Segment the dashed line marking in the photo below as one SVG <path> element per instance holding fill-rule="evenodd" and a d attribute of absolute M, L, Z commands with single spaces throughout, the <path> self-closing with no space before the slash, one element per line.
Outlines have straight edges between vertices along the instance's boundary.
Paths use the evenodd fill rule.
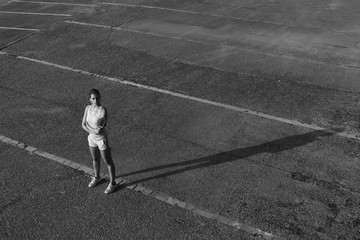
<path fill-rule="evenodd" d="M 38 29 L 23 28 L 8 27 L 0 27 L 0 29 L 14 30 L 27 31 L 34 31 L 38 32 L 42 30 Z"/>
<path fill-rule="evenodd" d="M 91 4 L 84 4 L 68 3 L 52 2 L 35 1 L 24 1 L 18 0 L 14 0 L 11 2 L 27 3 L 41 4 L 48 5 L 61 5 L 78 6 L 84 6 L 93 7 L 97 5 Z"/>
<path fill-rule="evenodd" d="M 280 122 L 295 126 L 306 128 L 308 129 L 326 132 L 335 135 L 351 139 L 360 140 L 358 136 L 344 132 L 339 132 L 334 130 L 321 127 L 297 121 L 274 116 L 260 112 L 255 111 L 223 103 L 192 96 L 159 88 L 129 81 L 122 78 L 111 77 L 90 72 L 74 68 L 45 61 L 27 57 L 16 55 L 12 55 L 5 52 L 0 51 L 0 54 L 15 58 L 37 63 L 62 69 L 78 73 L 103 79 L 110 81 L 116 82 L 121 84 L 135 87 L 172 96 L 197 102 L 218 107 L 242 113 L 259 117 Z"/>
<path fill-rule="evenodd" d="M 139 183 L 137 184 L 129 184 L 127 180 L 122 178 L 116 178 L 116 184 L 122 185 L 128 189 L 156 199 L 158 200 L 176 207 L 178 207 L 198 215 L 206 218 L 223 224 L 245 232 L 254 236 L 259 236 L 266 240 L 283 240 L 283 238 L 264 231 L 258 228 L 252 227 L 246 224 L 238 222 L 238 221 L 221 215 L 218 213 L 213 213 L 207 210 L 197 207 L 193 205 L 172 197 L 167 194 L 160 192 L 155 191 Z M 19 148 L 42 157 L 56 162 L 76 170 L 84 172 L 90 176 L 94 176 L 94 171 L 93 169 L 70 160 L 63 158 L 51 153 L 46 152 L 40 149 L 12 139 L 0 134 L 0 140 L 2 142 Z M 101 172 L 101 176 L 108 179 L 109 178 L 108 174 L 102 173 Z"/>
<path fill-rule="evenodd" d="M 183 41 L 205 45 L 210 46 L 214 46 L 231 49 L 236 49 L 242 51 L 263 55 L 276 58 L 280 58 L 284 59 L 295 60 L 317 64 L 324 66 L 328 66 L 348 70 L 356 71 L 360 71 L 360 68 L 358 67 L 347 66 L 324 62 L 316 60 L 302 58 L 290 55 L 279 55 L 265 52 L 256 50 L 222 44 L 214 44 L 206 42 L 180 37 L 169 36 L 150 32 L 131 29 L 127 28 L 117 27 L 113 27 L 105 25 L 95 24 L 66 20 L 65 23 L 94 27 L 102 28 L 107 29 L 111 29 L 121 31 L 131 32 L 140 34 L 166 38 L 176 40 Z M 193 64 L 195 63 L 190 63 Z"/>
<path fill-rule="evenodd" d="M 56 16 L 69 17 L 72 15 L 68 14 L 64 14 L 48 13 L 42 13 L 26 12 L 18 12 L 4 11 L 0 11 L 0 14 L 13 14 L 28 15 L 32 15 L 49 16 Z"/>

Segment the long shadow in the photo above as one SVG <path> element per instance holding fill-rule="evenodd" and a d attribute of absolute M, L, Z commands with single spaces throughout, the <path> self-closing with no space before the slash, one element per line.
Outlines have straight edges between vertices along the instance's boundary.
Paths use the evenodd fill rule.
<path fill-rule="evenodd" d="M 154 171 L 169 168 L 184 166 L 186 167 L 183 168 L 163 173 L 128 183 L 129 185 L 169 176 L 196 169 L 236 161 L 242 159 L 257 164 L 262 165 L 279 170 L 288 172 L 288 171 L 265 163 L 261 163 L 247 158 L 262 153 L 275 153 L 292 149 L 315 141 L 322 137 L 330 136 L 335 134 L 335 131 L 331 130 L 327 131 L 318 130 L 313 132 L 287 137 L 264 143 L 259 145 L 233 150 L 212 155 L 191 160 L 169 164 L 148 168 L 141 170 L 121 175 L 118 177 L 123 177 L 131 175 Z"/>

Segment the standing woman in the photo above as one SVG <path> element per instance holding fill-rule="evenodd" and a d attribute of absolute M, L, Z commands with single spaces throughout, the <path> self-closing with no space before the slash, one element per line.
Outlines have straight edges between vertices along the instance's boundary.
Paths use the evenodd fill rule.
<path fill-rule="evenodd" d="M 100 92 L 96 89 L 91 89 L 89 93 L 90 101 L 91 105 L 88 105 L 85 110 L 82 122 L 82 127 L 85 131 L 89 133 L 88 138 L 89 147 L 91 155 L 93 160 L 93 164 L 95 175 L 89 184 L 90 188 L 95 186 L 101 181 L 100 174 L 100 157 L 104 160 L 107 165 L 109 173 L 110 178 L 110 182 L 106 190 L 105 189 L 105 194 L 108 194 L 114 191 L 117 186 L 115 179 L 115 166 L 112 159 L 110 149 L 108 145 L 107 134 L 105 128 L 107 121 L 107 112 L 106 108 L 101 105 L 100 100 L 101 99 Z"/>

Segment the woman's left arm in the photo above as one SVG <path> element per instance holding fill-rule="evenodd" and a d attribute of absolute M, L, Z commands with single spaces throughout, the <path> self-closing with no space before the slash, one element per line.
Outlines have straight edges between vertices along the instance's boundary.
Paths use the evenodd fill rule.
<path fill-rule="evenodd" d="M 101 118 L 99 119 L 98 128 L 99 126 L 99 131 L 101 131 L 101 129 L 105 128 L 105 127 L 107 123 L 107 110 L 104 106 L 103 108 L 103 112 L 102 110 Z"/>

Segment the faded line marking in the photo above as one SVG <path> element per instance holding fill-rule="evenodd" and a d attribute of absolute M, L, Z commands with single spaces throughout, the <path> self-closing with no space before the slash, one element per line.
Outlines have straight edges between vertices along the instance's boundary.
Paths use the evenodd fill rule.
<path fill-rule="evenodd" d="M 42 31 L 41 30 L 37 31 L 33 31 L 27 34 L 26 35 L 12 41 L 5 44 L 6 45 L 0 46 L 0 50 L 7 48 L 7 47 L 12 45 L 35 34 L 38 34 L 36 33 Z"/>
<path fill-rule="evenodd" d="M 263 20 L 258 19 L 254 19 L 239 17 L 235 17 L 216 14 L 203 13 L 199 12 L 186 10 L 170 8 L 159 7 L 147 5 L 126 4 L 122 3 L 116 3 L 100 2 L 100 4 L 105 5 L 122 6 L 138 8 L 156 9 L 161 10 L 177 12 L 182 13 L 186 13 L 199 15 L 215 17 L 223 18 L 228 19 L 240 20 L 254 22 L 266 23 L 270 24 L 286 26 L 293 27 L 299 27 L 307 29 L 321 29 L 321 27 L 313 26 L 305 26 L 293 24 L 278 22 Z M 344 31 L 334 30 L 336 29 L 332 30 L 335 32 L 341 33 Z M 356 33 L 358 32 L 353 32 L 350 31 L 345 33 Z"/>
<path fill-rule="evenodd" d="M 1 3 L 0 6 L 3 6 L 11 3 L 15 1 L 13 0 L 3 3 Z"/>
<path fill-rule="evenodd" d="M 295 27 L 299 27 L 296 25 L 291 24 L 276 22 L 253 19 L 238 17 L 232 17 L 223 15 L 213 14 L 204 13 L 193 11 L 185 10 L 170 8 L 159 7 L 146 5 L 135 5 L 133 4 L 115 3 L 101 2 L 100 4 L 106 5 L 121 6 L 131 7 L 138 8 L 155 9 L 183 13 L 187 13 L 191 14 L 207 16 L 214 17 L 229 19 L 239 20 L 256 22 L 260 22 L 278 25 L 290 26 Z"/>
<path fill-rule="evenodd" d="M 280 58 L 292 60 L 296 60 L 306 62 L 327 66 L 344 69 L 347 70 L 351 70 L 360 71 L 360 68 L 356 67 L 338 65 L 336 64 L 319 61 L 310 59 L 306 59 L 294 56 L 288 55 L 278 55 L 260 51 L 232 46 L 221 44 L 213 44 L 206 42 L 195 40 L 180 37 L 176 37 L 153 33 L 149 32 L 130 29 L 118 27 L 114 27 L 103 25 L 81 22 L 66 20 L 65 23 L 94 27 L 123 31 L 141 34 L 153 36 L 166 38 L 175 40 L 191 42 L 192 43 L 196 43 L 209 46 L 214 46 L 231 49 L 236 49 L 242 51 L 263 55 L 272 57 L 276 58 Z M 196 65 L 194 62 L 190 64 Z"/>
<path fill-rule="evenodd" d="M 155 191 L 141 184 L 129 184 L 127 180 L 122 178 L 116 178 L 116 184 L 122 185 L 128 189 L 156 199 L 166 203 L 183 209 L 191 212 L 198 215 L 206 218 L 223 224 L 245 232 L 251 235 L 255 236 L 259 236 L 266 240 L 283 240 L 283 238 L 279 237 L 268 232 L 262 231 L 261 229 L 252 227 L 248 225 L 239 222 L 233 219 L 223 216 L 218 213 L 213 213 L 207 210 L 202 209 L 195 206 L 179 200 L 168 195 L 160 192 Z M 47 159 L 51 160 L 71 168 L 80 171 L 82 171 L 89 175 L 94 176 L 94 171 L 93 169 L 70 160 L 63 158 L 51 153 L 46 152 L 37 148 L 18 141 L 12 139 L 0 134 L 0 141 L 7 144 L 14 146 Z M 101 177 L 104 178 L 109 179 L 109 175 L 105 173 L 101 173 Z"/>
<path fill-rule="evenodd" d="M 45 13 L 41 13 L 25 12 L 16 12 L 4 11 L 0 11 L 1 14 L 14 14 L 29 15 L 33 15 L 50 16 L 56 16 L 69 17 L 72 15 L 68 14 L 61 14 Z"/>
<path fill-rule="evenodd" d="M 36 31 L 38 32 L 42 30 L 39 29 L 35 29 L 25 28 L 21 28 L 7 27 L 0 27 L 0 29 L 14 30 L 29 31 Z"/>
<path fill-rule="evenodd" d="M 61 5 L 78 6 L 86 6 L 93 7 L 97 5 L 91 4 L 84 4 L 68 3 L 52 2 L 33 1 L 24 1 L 18 0 L 14 0 L 11 2 L 27 3 L 41 4 L 54 5 Z"/>
<path fill-rule="evenodd" d="M 82 22 L 81 22 L 66 20 L 65 23 L 80 25 L 94 27 L 109 29 L 112 29 L 122 31 L 132 32 L 136 33 L 149 35 L 159 37 L 170 38 L 168 39 L 183 40 L 189 42 L 197 43 L 212 46 L 221 46 L 229 48 L 235 48 L 233 49 L 237 48 L 235 47 L 224 45 L 218 45 L 210 44 L 205 42 L 189 39 L 178 37 L 176 37 L 159 34 L 148 32 L 130 29 L 119 27 L 113 27 L 105 25 L 93 24 Z"/>
<path fill-rule="evenodd" d="M 0 51 L 0 54 L 13 57 L 24 60 L 58 68 L 74 72 L 96 77 L 107 80 L 117 82 L 121 84 L 127 85 L 139 88 L 172 96 L 214 106 L 238 112 L 259 117 L 284 123 L 296 126 L 314 130 L 318 130 L 329 133 L 339 136 L 351 139 L 360 140 L 358 136 L 344 132 L 339 132 L 329 129 L 310 124 L 302 123 L 298 121 L 292 120 L 274 116 L 267 114 L 231 105 L 213 101 L 188 95 L 167 90 L 142 84 L 140 84 L 120 78 L 111 77 L 90 72 L 70 67 L 49 62 L 17 55 L 8 54 L 8 53 Z"/>

